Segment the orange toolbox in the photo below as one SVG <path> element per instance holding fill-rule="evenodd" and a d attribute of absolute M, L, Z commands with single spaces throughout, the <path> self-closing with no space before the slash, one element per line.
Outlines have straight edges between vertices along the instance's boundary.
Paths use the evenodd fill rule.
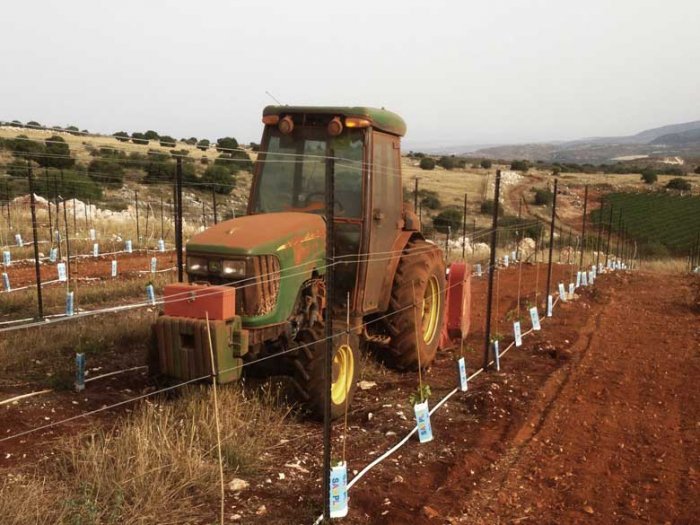
<path fill-rule="evenodd" d="M 231 286 L 217 286 L 196 284 L 176 283 L 167 285 L 164 289 L 164 314 L 170 316 L 204 319 L 208 316 L 210 320 L 229 320 L 235 317 L 235 288 Z"/>

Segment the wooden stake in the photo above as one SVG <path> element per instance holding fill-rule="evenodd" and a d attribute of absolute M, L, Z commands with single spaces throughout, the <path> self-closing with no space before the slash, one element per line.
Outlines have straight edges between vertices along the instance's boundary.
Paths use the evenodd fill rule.
<path fill-rule="evenodd" d="M 212 380 L 213 380 L 213 390 L 217 439 L 217 445 L 219 465 L 220 481 L 220 524 L 224 525 L 225 486 L 224 482 L 223 463 L 222 456 L 220 427 L 218 403 L 217 386 L 217 373 L 214 356 L 209 319 L 208 312 L 205 312 L 207 327 L 209 349 L 210 353 Z"/>

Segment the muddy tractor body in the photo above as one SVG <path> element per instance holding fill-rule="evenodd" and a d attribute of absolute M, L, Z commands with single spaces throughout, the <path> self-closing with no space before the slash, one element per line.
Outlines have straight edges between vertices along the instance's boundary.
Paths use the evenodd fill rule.
<path fill-rule="evenodd" d="M 372 346 L 377 356 L 390 366 L 407 370 L 430 365 L 439 346 L 446 346 L 450 340 L 466 337 L 469 326 L 469 266 L 455 263 L 447 272 L 442 251 L 422 236 L 417 215 L 403 200 L 399 143 L 407 128 L 400 117 L 388 111 L 361 107 L 309 107 L 267 106 L 263 112 L 264 133 L 256 162 L 247 215 L 217 224 L 191 238 L 186 247 L 186 283 L 166 286 L 164 311 L 154 325 L 155 344 L 151 362 L 158 373 L 185 381 L 208 376 L 214 368 L 218 382 L 230 382 L 246 373 L 289 376 L 303 402 L 315 416 L 322 414 L 323 398 L 324 317 L 328 307 L 340 335 L 334 338 L 333 373 L 331 394 L 333 415 L 338 416 L 353 394 L 360 367 L 360 349 Z M 325 181 L 330 168 L 334 178 L 334 289 L 332 305 L 326 301 L 326 266 Z"/>

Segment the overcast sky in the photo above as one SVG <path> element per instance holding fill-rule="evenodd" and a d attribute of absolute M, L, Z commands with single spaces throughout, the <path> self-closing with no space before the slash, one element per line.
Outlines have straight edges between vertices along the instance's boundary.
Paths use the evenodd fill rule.
<path fill-rule="evenodd" d="M 400 113 L 408 122 L 408 144 L 460 144 L 521 142 L 633 133 L 646 128 L 700 119 L 700 0 L 623 0 L 363 1 L 272 1 L 36 0 L 3 3 L 0 57 L 0 120 L 36 120 L 46 125 L 73 125 L 104 133 L 153 129 L 169 135 L 215 138 L 231 134 L 243 142 L 259 140 L 262 107 L 272 102 L 266 89 L 285 104 L 380 105 Z"/>

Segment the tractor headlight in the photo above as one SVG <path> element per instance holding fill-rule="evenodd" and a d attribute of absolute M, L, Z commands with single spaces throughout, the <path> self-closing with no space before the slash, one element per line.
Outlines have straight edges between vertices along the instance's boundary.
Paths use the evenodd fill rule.
<path fill-rule="evenodd" d="M 246 275 L 246 260 L 223 260 L 222 265 L 221 274 L 226 277 L 237 278 L 244 278 Z"/>
<path fill-rule="evenodd" d="M 200 257 L 187 257 L 187 272 L 193 274 L 206 274 L 208 271 L 207 259 Z"/>

